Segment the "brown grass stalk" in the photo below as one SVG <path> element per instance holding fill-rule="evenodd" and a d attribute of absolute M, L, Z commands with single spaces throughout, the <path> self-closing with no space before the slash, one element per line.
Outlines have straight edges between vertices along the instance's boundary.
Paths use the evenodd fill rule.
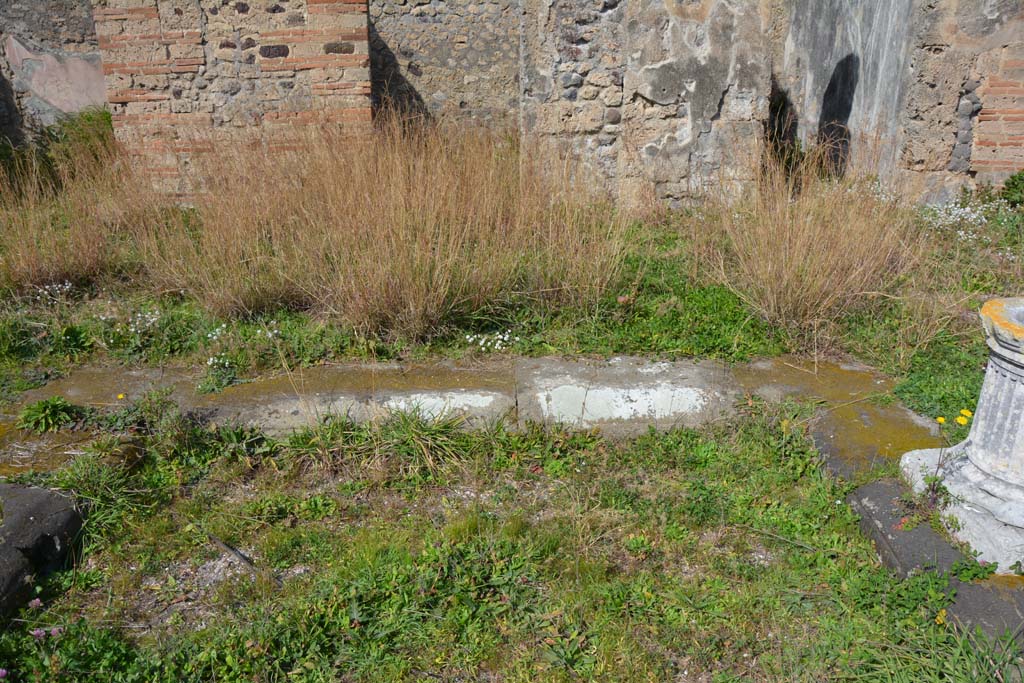
<path fill-rule="evenodd" d="M 610 200 L 576 166 L 542 150 L 522 147 L 515 137 L 483 128 L 439 124 L 410 130 L 394 119 L 385 121 L 372 138 L 354 139 L 323 129 L 302 138 L 299 151 L 275 151 L 243 144 L 229 145 L 200 167 L 202 191 L 195 198 L 194 212 L 143 224 L 135 235 L 148 276 L 162 287 L 186 289 L 219 314 L 239 314 L 282 307 L 308 307 L 346 322 L 365 334 L 422 338 L 437 332 L 452 320 L 522 296 L 552 301 L 584 301 L 594 299 L 615 274 L 622 246 L 622 220 Z"/>
<path fill-rule="evenodd" d="M 28 153 L 8 172 L 0 172 L 0 286 L 16 291 L 66 280 L 83 284 L 101 281 L 111 273 L 129 271 L 133 283 L 151 291 L 185 290 L 218 315 L 242 315 L 282 308 L 312 310 L 373 336 L 419 338 L 434 335 L 456 320 L 526 298 L 552 302 L 593 300 L 615 274 L 621 257 L 624 221 L 609 197 L 576 165 L 550 150 L 521 145 L 517 135 L 460 124 L 414 125 L 386 115 L 373 135 L 355 138 L 325 128 L 299 134 L 284 151 L 244 136 L 216 139 L 216 152 L 193 159 L 195 193 L 187 210 L 154 191 L 144 176 L 133 171 L 113 142 L 61 145 L 45 165 Z"/>
<path fill-rule="evenodd" d="M 126 237 L 140 207 L 150 206 L 141 197 L 148 191 L 129 170 L 109 138 L 82 145 L 66 145 L 46 151 L 26 150 L 15 155 L 8 165 L 0 165 L 0 287 L 19 289 L 68 281 L 82 283 L 126 267 L 129 260 Z"/>
<path fill-rule="evenodd" d="M 834 323 L 877 297 L 891 294 L 901 278 L 914 269 L 923 254 L 924 239 L 907 204 L 881 191 L 871 178 L 850 172 L 840 179 L 824 171 L 826 150 L 818 150 L 791 167 L 769 154 L 754 162 L 753 181 L 738 196 L 712 196 L 700 222 L 694 225 L 694 237 L 703 261 L 714 277 L 732 289 L 765 319 L 790 331 L 797 339 L 819 343 Z"/>

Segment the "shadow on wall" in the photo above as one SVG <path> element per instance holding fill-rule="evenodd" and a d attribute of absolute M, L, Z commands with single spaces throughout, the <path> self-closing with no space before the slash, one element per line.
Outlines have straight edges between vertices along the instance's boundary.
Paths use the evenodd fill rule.
<path fill-rule="evenodd" d="M 860 60 L 858 55 L 851 53 L 841 59 L 834 68 L 823 97 L 817 137 L 819 145 L 823 146 L 830 172 L 837 176 L 842 176 L 845 172 L 849 158 L 850 144 L 850 133 L 848 125 L 853 105 L 854 96 L 859 82 Z"/>
<path fill-rule="evenodd" d="M 769 100 L 768 118 L 765 124 L 765 137 L 772 154 L 783 163 L 787 170 L 797 163 L 800 153 L 798 138 L 799 119 L 794 105 L 787 91 L 781 88 L 775 75 L 772 73 Z"/>
<path fill-rule="evenodd" d="M 423 99 L 416 89 L 404 76 L 398 58 L 380 35 L 371 20 L 369 27 L 369 43 L 371 67 L 371 96 L 375 113 L 386 107 L 395 110 L 403 115 L 428 116 L 427 108 Z"/>
<path fill-rule="evenodd" d="M 0 74 L 0 141 L 7 141 L 15 145 L 24 144 L 24 122 L 16 102 L 13 89 L 10 82 L 4 75 Z"/>

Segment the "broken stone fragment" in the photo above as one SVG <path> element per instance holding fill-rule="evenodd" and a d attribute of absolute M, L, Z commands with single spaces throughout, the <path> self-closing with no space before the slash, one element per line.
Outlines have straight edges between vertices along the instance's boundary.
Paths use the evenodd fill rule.
<path fill-rule="evenodd" d="M 583 78 L 578 73 L 572 72 L 561 75 L 561 85 L 566 88 L 577 87 L 583 84 Z"/>
<path fill-rule="evenodd" d="M 3 507 L 3 520 L 0 526 L 0 613 L 9 614 L 30 598 L 35 577 L 61 567 L 77 539 L 82 526 L 82 518 L 71 499 L 61 494 L 45 489 L 9 484 L 0 484 L 0 501 Z"/>

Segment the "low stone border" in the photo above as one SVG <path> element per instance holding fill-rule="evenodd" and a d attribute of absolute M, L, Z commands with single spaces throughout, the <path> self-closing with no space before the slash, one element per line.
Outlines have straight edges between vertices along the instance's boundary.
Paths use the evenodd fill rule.
<path fill-rule="evenodd" d="M 965 558 L 962 553 L 927 525 L 922 524 L 905 530 L 901 523 L 905 515 L 899 500 L 910 491 L 900 480 L 882 479 L 861 486 L 848 495 L 847 502 L 860 517 L 860 529 L 873 542 L 882 562 L 903 577 L 920 570 L 932 570 L 947 574 L 956 562 Z M 948 615 L 967 628 L 979 627 L 989 636 L 1000 637 L 1009 631 L 1024 646 L 1024 589 L 1003 586 L 996 582 L 967 583 L 950 576 L 951 585 L 956 591 L 955 600 L 948 610 Z"/>
<path fill-rule="evenodd" d="M 660 429 L 709 423 L 731 413 L 735 399 L 745 391 L 773 400 L 810 393 L 800 383 L 807 377 L 801 368 L 786 364 L 793 372 L 776 378 L 770 362 L 752 364 L 745 372 L 713 362 L 654 362 L 643 358 L 619 357 L 606 360 L 551 358 L 524 358 L 461 365 L 452 363 L 407 367 L 396 365 L 345 365 L 309 370 L 231 387 L 220 394 L 198 397 L 194 393 L 196 377 L 179 372 L 91 370 L 85 382 L 60 381 L 26 396 L 27 402 L 59 393 L 79 403 L 107 405 L 122 391 L 134 396 L 159 386 L 168 386 L 184 408 L 209 420 L 249 424 L 273 433 L 285 433 L 314 422 L 320 414 L 341 413 L 358 420 L 375 418 L 392 410 L 418 408 L 428 415 L 456 413 L 477 424 L 509 416 L 518 421 L 561 422 L 577 427 L 596 427 L 616 438 L 642 433 L 652 425 Z M 925 525 L 907 531 L 898 524 L 904 515 L 897 502 L 906 489 L 898 480 L 881 480 L 859 487 L 847 500 L 861 518 L 861 529 L 874 543 L 883 562 L 903 576 L 921 568 L 947 572 L 963 555 Z M 890 432 L 916 428 L 915 440 L 932 438 L 907 409 L 873 406 L 860 400 L 874 391 L 878 381 L 870 379 L 828 397 L 835 404 L 858 404 L 854 416 L 831 413 L 816 424 L 811 434 L 831 476 L 848 480 L 887 455 L 869 441 L 880 424 Z M 962 583 L 952 578 L 958 597 L 948 613 L 967 626 L 977 625 L 991 635 L 1018 631 L 1024 622 L 1024 590 L 1009 582 Z M 0 549 L 0 593 L 30 574 L 22 554 Z M 809 385 L 811 392 L 822 389 L 821 384 L 847 381 L 852 369 L 842 366 Z M 71 537 L 40 529 L 40 533 L 68 541 Z M 908 448 L 929 446 L 926 441 Z"/>

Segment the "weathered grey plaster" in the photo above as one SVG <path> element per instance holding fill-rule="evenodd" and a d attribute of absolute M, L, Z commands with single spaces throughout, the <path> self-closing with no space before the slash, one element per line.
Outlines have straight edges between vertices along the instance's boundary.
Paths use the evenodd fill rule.
<path fill-rule="evenodd" d="M 636 0 L 628 4 L 625 25 L 624 146 L 633 153 L 620 158 L 622 174 L 655 182 L 661 196 L 679 199 L 718 179 L 720 170 L 728 176 L 742 171 L 750 160 L 743 157 L 761 138 L 770 87 L 770 54 L 758 3 L 715 0 L 694 3 Z"/>
<path fill-rule="evenodd" d="M 848 127 L 851 139 L 851 162 L 880 167 L 883 172 L 891 173 L 896 163 L 901 133 L 901 118 L 910 81 L 909 63 L 913 33 L 914 0 L 869 0 L 862 2 L 843 0 L 796 0 L 792 6 L 782 63 L 779 67 L 780 83 L 796 107 L 798 118 L 798 136 L 806 144 L 815 143 L 823 126 L 841 117 L 840 124 Z"/>

